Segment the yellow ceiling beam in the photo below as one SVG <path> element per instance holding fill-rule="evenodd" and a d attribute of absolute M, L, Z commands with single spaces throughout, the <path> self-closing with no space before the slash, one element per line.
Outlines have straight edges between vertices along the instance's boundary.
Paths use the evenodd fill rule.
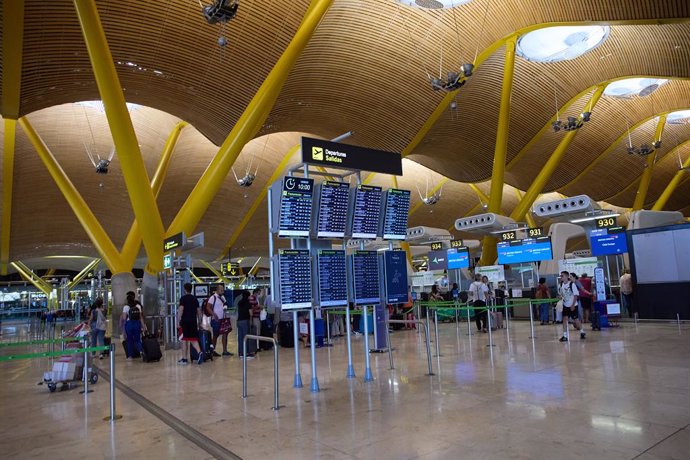
<path fill-rule="evenodd" d="M 45 280 L 40 277 L 31 269 L 21 261 L 16 261 L 11 264 L 17 269 L 20 269 L 37 283 L 41 285 L 44 289 L 52 291 L 52 285 Z"/>
<path fill-rule="evenodd" d="M 0 233 L 0 275 L 7 275 L 7 271 L 9 260 L 12 207 L 13 189 L 14 163 L 16 136 L 16 120 L 8 119 L 4 119 L 4 136 L 3 171 L 2 176 L 3 180 L 2 189 L 2 211 Z"/>
<path fill-rule="evenodd" d="M 525 219 L 530 228 L 536 228 L 537 226 L 535 221 L 531 214 L 528 211 L 525 215 Z M 519 189 L 515 188 L 515 193 L 517 198 L 519 203 L 522 200 L 523 196 L 523 194 Z"/>
<path fill-rule="evenodd" d="M 81 282 L 84 277 L 92 270 L 97 267 L 101 260 L 97 258 L 92 261 L 73 278 L 66 286 L 68 291 L 72 290 L 76 286 Z"/>
<path fill-rule="evenodd" d="M 183 231 L 188 234 L 192 233 L 213 199 L 222 186 L 233 164 L 247 142 L 254 137 L 269 114 L 290 72 L 310 40 L 320 22 L 332 4 L 333 0 L 313 0 L 293 38 L 240 117 L 172 222 L 166 234 L 171 235 Z"/>
<path fill-rule="evenodd" d="M 572 180 L 557 190 L 562 191 L 571 186 L 580 180 L 604 159 L 609 154 L 619 146 L 621 142 L 625 140 L 628 136 L 628 133 L 631 133 L 641 126 L 650 121 L 655 119 L 660 116 L 674 112 L 676 109 L 668 111 L 664 111 L 643 119 L 637 122 L 617 137 L 615 141 L 608 146 L 600 155 L 591 162 Z"/>
<path fill-rule="evenodd" d="M 106 115 L 132 207 L 140 228 L 148 259 L 147 272 L 157 273 L 163 269 L 163 244 L 164 228 L 154 195 L 152 191 L 139 146 L 113 60 L 98 13 L 95 0 L 74 0 L 75 6 L 99 91 L 105 110 Z"/>
<path fill-rule="evenodd" d="M 23 53 L 24 19 L 24 0 L 3 0 L 2 37 L 2 72 L 2 105 L 1 114 L 4 119 L 16 120 L 20 115 L 21 76 Z"/>
<path fill-rule="evenodd" d="M 193 271 L 192 269 L 188 267 L 187 270 L 197 283 L 203 284 L 205 282 L 197 276 Z"/>
<path fill-rule="evenodd" d="M 15 268 L 22 278 L 29 282 L 46 295 L 49 296 L 52 291 L 52 285 L 49 290 L 45 285 L 40 282 L 40 278 L 36 277 L 34 273 L 30 271 L 28 272 L 16 262 L 12 262 L 11 265 Z"/>
<path fill-rule="evenodd" d="M 151 189 L 155 198 L 157 199 L 168 171 L 172 155 L 182 130 L 188 125 L 185 121 L 179 121 L 175 126 L 171 132 L 166 142 L 155 172 L 151 181 Z M 121 253 L 124 264 L 128 272 L 132 269 L 140 249 L 142 241 L 142 237 L 138 222 L 135 218 L 132 224 L 122 248 Z"/>
<path fill-rule="evenodd" d="M 252 267 L 249 271 L 247 275 L 242 278 L 237 284 L 240 286 L 246 281 L 248 277 L 253 275 L 258 271 L 259 265 L 258 265 L 262 258 L 263 257 L 258 257 L 256 261 Z"/>
<path fill-rule="evenodd" d="M 215 275 L 224 283 L 227 285 L 228 284 L 232 284 L 230 280 L 224 276 L 223 276 L 221 272 L 209 263 L 203 260 L 199 259 L 200 262 Z"/>
<path fill-rule="evenodd" d="M 225 246 L 222 253 L 218 258 L 219 259 L 229 254 L 233 246 L 263 201 L 267 194 L 269 187 L 284 174 L 294 155 L 300 151 L 301 145 L 299 144 L 290 149 L 285 155 L 270 177 L 253 203 L 233 232 Z"/>
<path fill-rule="evenodd" d="M 113 273 L 120 273 L 124 271 L 122 258 L 109 237 L 83 198 L 57 161 L 44 142 L 33 128 L 26 117 L 21 117 L 19 122 L 51 176 L 67 201 L 101 257 Z"/>
<path fill-rule="evenodd" d="M 684 169 L 690 167 L 690 157 L 688 157 L 685 162 L 682 163 L 681 169 L 679 169 L 671 180 L 666 187 L 659 198 L 652 207 L 651 209 L 655 211 L 659 211 L 663 210 L 667 203 L 670 198 L 678 186 L 686 179 L 685 175 L 689 173 Z"/>
<path fill-rule="evenodd" d="M 521 200 L 511 214 L 510 217 L 516 221 L 521 221 L 529 211 L 537 197 L 542 193 L 545 186 L 559 165 L 569 146 L 580 130 L 576 130 L 565 133 L 561 141 L 542 168 L 526 192 Z M 588 107 L 593 110 L 607 85 L 603 84 L 595 90 L 588 103 Z"/>
<path fill-rule="evenodd" d="M 651 180 L 657 156 L 657 151 L 655 150 L 652 154 L 648 155 L 646 160 L 645 169 L 643 172 L 633 206 L 631 211 L 636 211 L 642 209 L 645 203 L 646 198 Z M 654 142 L 661 142 L 664 127 L 666 123 L 667 115 L 664 114 L 659 116 L 655 133 Z"/>

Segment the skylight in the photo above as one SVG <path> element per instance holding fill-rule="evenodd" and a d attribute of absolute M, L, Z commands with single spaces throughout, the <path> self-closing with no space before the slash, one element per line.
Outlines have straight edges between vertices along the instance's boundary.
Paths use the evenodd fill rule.
<path fill-rule="evenodd" d="M 102 113 L 106 112 L 105 111 L 103 103 L 100 99 L 96 101 L 85 101 L 77 102 L 77 104 L 94 109 Z M 142 105 L 127 102 L 126 104 L 129 112 L 139 109 Z"/>
<path fill-rule="evenodd" d="M 517 54 L 527 60 L 537 62 L 555 62 L 574 59 L 597 47 L 605 41 L 611 29 L 607 26 L 559 26 L 539 29 L 521 36 L 517 43 Z"/>
<path fill-rule="evenodd" d="M 674 124 L 686 124 L 690 123 L 690 109 L 686 110 L 682 110 L 670 113 L 667 117 L 667 122 Z"/>
<path fill-rule="evenodd" d="M 440 9 L 456 7 L 457 6 L 468 3 L 473 0 L 397 0 L 401 3 L 405 5 L 428 9 Z"/>
<path fill-rule="evenodd" d="M 628 79 L 616 81 L 609 84 L 604 91 L 604 94 L 608 96 L 623 98 L 628 98 L 636 96 L 644 97 L 649 95 L 661 86 L 669 81 L 665 79 L 645 78 L 631 78 Z"/>

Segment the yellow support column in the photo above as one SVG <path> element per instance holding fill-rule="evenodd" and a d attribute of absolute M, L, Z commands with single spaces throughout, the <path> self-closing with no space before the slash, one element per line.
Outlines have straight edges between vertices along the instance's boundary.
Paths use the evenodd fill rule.
<path fill-rule="evenodd" d="M 534 228 L 536 227 L 536 223 L 534 219 L 530 213 L 529 212 L 525 214 L 525 219 L 530 228 Z M 518 199 L 518 202 L 523 199 L 523 195 L 519 189 L 515 189 L 515 192 Z"/>
<path fill-rule="evenodd" d="M 16 261 L 12 263 L 12 266 L 19 270 L 20 269 L 31 278 L 35 280 L 31 283 L 37 283 L 43 286 L 44 289 L 52 290 L 52 286 L 50 283 L 43 279 L 33 272 L 33 270 L 26 265 L 20 261 Z"/>
<path fill-rule="evenodd" d="M 502 201 L 509 132 L 510 108 L 514 72 L 515 52 L 517 35 L 513 35 L 505 42 L 505 57 L 502 88 L 494 155 L 491 183 L 488 205 L 488 212 L 500 213 Z M 485 237 L 483 241 L 482 255 L 480 265 L 490 265 L 497 258 L 496 245 L 496 239 L 492 237 Z"/>
<path fill-rule="evenodd" d="M 579 130 L 575 130 L 566 133 L 557 147 L 549 158 L 512 213 L 510 217 L 517 221 L 522 221 L 538 196 L 542 193 L 544 187 L 560 163 L 571 142 L 573 141 Z M 605 85 L 600 85 L 596 89 L 587 105 L 591 112 L 600 98 L 605 88 Z"/>
<path fill-rule="evenodd" d="M 33 272 L 29 271 L 28 273 L 18 264 L 12 261 L 11 265 L 15 268 L 22 278 L 29 282 L 42 292 L 48 297 L 52 291 L 52 286 L 48 288 L 43 284 L 39 282 L 33 275 Z"/>
<path fill-rule="evenodd" d="M 68 283 L 66 287 L 69 292 L 93 269 L 102 261 L 97 258 L 91 262 L 83 269 Z"/>
<path fill-rule="evenodd" d="M 0 275 L 7 275 L 7 269 L 9 261 L 10 239 L 12 208 L 14 159 L 16 132 L 16 120 L 4 119 L 4 152 L 3 160 L 2 211 L 0 235 Z"/>
<path fill-rule="evenodd" d="M 164 228 L 150 184 L 138 143 L 112 57 L 94 0 L 73 0 L 77 12 L 98 87 L 105 110 L 114 143 L 134 213 L 140 227 L 149 262 L 146 270 L 153 274 L 162 270 L 163 258 L 163 244 Z"/>
<path fill-rule="evenodd" d="M 641 210 L 644 206 L 652 176 L 655 162 L 657 157 L 657 151 L 647 157 L 645 169 L 641 178 L 638 190 L 635 199 L 632 210 L 633 211 Z M 654 142 L 661 142 L 662 133 L 666 123 L 667 115 L 664 114 L 659 116 L 654 139 Z"/>
<path fill-rule="evenodd" d="M 685 168 L 690 168 L 690 156 L 682 165 L 682 168 L 676 173 L 652 208 L 653 211 L 661 211 L 665 206 L 675 190 L 680 184 L 683 180 L 683 176 L 689 173 L 685 171 Z"/>
<path fill-rule="evenodd" d="M 111 240 L 90 209 L 85 201 L 43 141 L 34 130 L 26 118 L 19 118 L 19 123 L 36 150 L 51 176 L 60 190 L 100 255 L 106 264 L 113 273 L 125 272 L 120 255 Z"/>
<path fill-rule="evenodd" d="M 181 121 L 174 127 L 167 140 L 157 166 L 157 168 L 151 181 L 151 188 L 156 199 L 157 199 L 168 170 L 172 154 L 174 150 L 182 130 L 188 125 L 185 121 Z M 128 271 L 131 271 L 139 251 L 142 240 L 141 232 L 136 218 L 131 227 L 121 251 L 123 262 Z"/>
<path fill-rule="evenodd" d="M 281 91 L 290 71 L 309 42 L 319 23 L 334 0 L 313 0 L 300 26 L 289 44 L 237 122 L 176 216 L 168 229 L 167 234 L 171 235 L 183 231 L 188 234 L 192 233 L 225 180 L 228 173 L 245 144 L 254 137 L 267 117 Z"/>

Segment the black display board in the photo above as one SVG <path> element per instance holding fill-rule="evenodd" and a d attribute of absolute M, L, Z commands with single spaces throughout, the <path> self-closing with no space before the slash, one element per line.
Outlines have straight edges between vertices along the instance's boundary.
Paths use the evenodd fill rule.
<path fill-rule="evenodd" d="M 355 251 L 351 256 L 352 269 L 353 289 L 356 305 L 372 305 L 380 302 L 379 283 L 378 256 L 376 251 Z"/>
<path fill-rule="evenodd" d="M 408 301 L 407 259 L 405 251 L 399 250 L 393 251 L 384 251 L 384 275 L 386 298 L 387 304 L 404 303 Z"/>
<path fill-rule="evenodd" d="M 317 262 L 319 282 L 319 304 L 322 308 L 326 307 L 345 306 L 348 304 L 347 286 L 347 271 L 345 250 L 319 250 L 317 256 Z"/>
<path fill-rule="evenodd" d="M 313 179 L 292 177 L 288 176 L 283 178 L 280 207 L 278 237 L 309 237 L 311 225 L 312 209 L 313 187 L 314 183 Z"/>
<path fill-rule="evenodd" d="M 354 201 L 352 215 L 352 238 L 359 239 L 374 239 L 378 236 L 381 208 L 382 188 L 377 186 L 359 185 L 354 189 Z"/>
<path fill-rule="evenodd" d="M 310 254 L 308 250 L 285 249 L 280 249 L 279 254 L 280 303 L 283 310 L 310 308 L 312 307 L 312 290 L 311 273 Z"/>
<path fill-rule="evenodd" d="M 428 270 L 432 271 L 439 270 L 447 270 L 447 250 L 439 250 L 437 251 L 430 251 L 428 254 Z"/>
<path fill-rule="evenodd" d="M 346 169 L 362 170 L 399 176 L 403 175 L 401 154 L 397 153 L 373 149 L 310 138 L 302 136 L 302 159 L 303 163 Z"/>
<path fill-rule="evenodd" d="M 349 197 L 349 184 L 341 182 L 329 181 L 323 181 L 320 185 L 319 202 L 318 211 L 316 219 L 317 224 L 316 234 L 317 238 L 344 238 L 346 231 L 348 213 Z"/>
<path fill-rule="evenodd" d="M 405 240 L 407 232 L 408 219 L 410 204 L 410 190 L 388 189 L 385 194 L 384 204 L 385 204 L 383 221 L 382 238 L 385 240 Z"/>

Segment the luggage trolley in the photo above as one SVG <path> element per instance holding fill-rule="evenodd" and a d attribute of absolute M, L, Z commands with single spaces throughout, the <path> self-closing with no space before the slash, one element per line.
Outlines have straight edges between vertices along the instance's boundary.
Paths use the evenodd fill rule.
<path fill-rule="evenodd" d="M 58 358 L 53 364 L 52 370 L 44 373 L 43 380 L 51 393 L 57 391 L 59 386 L 60 391 L 72 389 L 81 384 L 84 378 L 84 355 L 80 353 L 75 354 L 68 354 Z M 86 323 L 80 323 L 72 329 L 63 333 L 61 338 L 76 337 L 83 339 L 77 342 L 70 342 L 65 345 L 65 348 L 78 348 L 88 345 L 89 333 L 86 329 Z M 90 367 L 88 367 L 86 374 L 90 384 L 96 384 L 98 380 L 98 374 Z"/>

